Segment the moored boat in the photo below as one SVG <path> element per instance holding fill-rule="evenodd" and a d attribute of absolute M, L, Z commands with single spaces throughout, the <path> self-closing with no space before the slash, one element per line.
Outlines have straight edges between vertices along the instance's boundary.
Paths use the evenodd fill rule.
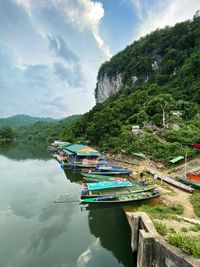
<path fill-rule="evenodd" d="M 165 182 L 180 189 L 190 193 L 192 193 L 194 189 L 191 186 L 183 184 L 183 183 L 176 180 L 168 176 L 164 175 L 160 172 L 158 172 L 158 171 L 148 167 L 145 169 L 154 176 L 154 180 L 155 178 L 155 177 L 160 179 L 160 180 Z"/>
<path fill-rule="evenodd" d="M 87 172 L 88 174 L 103 175 L 129 175 L 133 172 L 128 170 L 126 171 L 93 171 Z"/>
<path fill-rule="evenodd" d="M 154 185 L 151 185 L 143 186 L 138 183 L 134 183 L 136 184 L 132 184 L 132 186 L 123 187 L 113 188 L 107 188 L 101 189 L 89 190 L 88 188 L 84 188 L 81 194 L 81 198 L 85 198 L 98 197 L 106 196 L 116 194 L 123 194 L 134 193 L 145 192 L 150 191 L 156 188 Z"/>
<path fill-rule="evenodd" d="M 153 189 L 153 190 L 145 192 L 139 192 L 120 194 L 113 194 L 105 196 L 95 197 L 82 199 L 81 202 L 82 204 L 86 203 L 89 204 L 96 203 L 94 204 L 101 203 L 120 203 L 133 202 L 145 200 L 160 196 L 159 190 L 155 189 Z"/>
<path fill-rule="evenodd" d="M 180 181 L 187 185 L 189 185 L 193 187 L 193 188 L 200 189 L 200 183 L 198 182 L 194 182 L 188 179 L 184 178 L 179 178 Z"/>
<path fill-rule="evenodd" d="M 98 175 L 92 174 L 86 173 L 88 174 L 82 173 L 81 174 L 83 175 L 83 179 L 85 180 L 94 181 L 112 181 L 123 180 L 127 180 L 126 178 L 115 176 Z"/>

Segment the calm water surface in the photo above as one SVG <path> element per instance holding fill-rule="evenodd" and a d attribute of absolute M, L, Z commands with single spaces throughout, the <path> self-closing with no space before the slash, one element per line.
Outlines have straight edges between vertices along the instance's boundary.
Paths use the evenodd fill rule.
<path fill-rule="evenodd" d="M 44 147 L 33 144 L 20 143 L 7 146 L 0 147 L 0 180 L 1 184 L 0 189 L 0 267 L 7 267 L 103 267 L 107 266 L 112 267 L 124 266 L 127 267 L 134 266 L 132 259 L 130 244 L 130 230 L 122 209 L 116 208 L 82 210 L 78 202 L 56 203 L 53 201 L 74 201 L 79 200 L 82 188 L 81 183 L 81 175 L 75 170 L 67 170 L 64 172 L 59 165 L 51 156 Z"/>

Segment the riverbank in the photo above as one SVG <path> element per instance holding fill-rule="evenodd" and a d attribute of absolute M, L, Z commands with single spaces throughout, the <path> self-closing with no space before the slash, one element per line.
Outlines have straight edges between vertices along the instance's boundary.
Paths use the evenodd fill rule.
<path fill-rule="evenodd" d="M 130 177 L 137 180 L 141 172 L 142 172 L 147 183 L 152 184 L 156 184 L 161 192 L 161 196 L 159 198 L 142 205 L 135 207 L 124 207 L 125 212 L 134 212 L 143 211 L 147 213 L 150 217 L 160 237 L 168 243 L 180 248 L 184 252 L 189 255 L 192 255 L 197 258 L 200 258 L 200 211 L 199 206 L 200 194 L 198 190 L 197 190 L 192 194 L 179 189 L 158 179 L 155 180 L 147 171 L 149 167 L 153 168 L 163 174 L 175 178 L 184 177 L 186 167 L 191 170 L 198 170 L 200 167 L 199 163 L 200 159 L 198 158 L 188 162 L 186 166 L 184 164 L 174 168 L 167 168 L 154 162 L 144 159 L 137 161 L 137 165 L 131 164 L 136 161 L 133 159 L 126 159 L 121 161 L 120 165 L 128 168 L 134 171 L 134 174 Z M 129 164 L 128 161 L 132 162 Z"/>

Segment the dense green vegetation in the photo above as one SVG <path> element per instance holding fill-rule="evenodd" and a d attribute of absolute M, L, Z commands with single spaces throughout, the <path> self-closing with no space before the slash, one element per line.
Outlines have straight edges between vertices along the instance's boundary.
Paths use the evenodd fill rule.
<path fill-rule="evenodd" d="M 71 124 L 75 123 L 76 121 L 80 119 L 80 115 L 73 115 L 61 120 L 45 121 L 38 121 L 34 123 L 27 125 L 25 125 L 17 130 L 17 138 L 21 140 L 26 140 L 39 142 L 39 141 L 43 142 L 50 143 L 56 139 L 65 140 L 67 135 L 65 130 L 69 127 L 70 129 Z"/>
<path fill-rule="evenodd" d="M 31 124 L 35 122 L 42 121 L 53 121 L 55 120 L 51 118 L 47 118 L 33 117 L 28 115 L 20 114 L 19 115 L 15 115 L 7 118 L 0 118 L 0 127 L 3 126 L 10 126 L 16 128 L 18 128 L 22 126 Z"/>
<path fill-rule="evenodd" d="M 21 128 L 18 135 L 22 139 L 27 138 L 31 140 L 44 140 L 49 142 L 55 139 L 61 139 L 72 142 L 87 140 L 94 146 L 105 152 L 122 153 L 126 155 L 130 155 L 135 152 L 143 152 L 148 157 L 154 160 L 160 160 L 166 163 L 171 159 L 177 156 L 186 154 L 191 157 L 200 152 L 199 150 L 190 148 L 184 145 L 187 143 L 200 142 L 200 25 L 200 17 L 195 16 L 192 21 L 188 21 L 176 24 L 174 27 L 167 27 L 161 30 L 157 30 L 135 42 L 106 62 L 101 67 L 98 74 L 98 78 L 105 74 L 109 77 L 122 74 L 124 87 L 117 93 L 102 103 L 98 103 L 94 108 L 80 117 L 76 116 L 69 119 L 53 122 L 40 122 Z M 139 125 L 143 131 L 138 135 L 131 133 L 132 125 Z M 133 86 L 132 79 L 133 75 L 137 77 L 136 83 Z"/>
<path fill-rule="evenodd" d="M 200 68 L 200 17 L 196 17 L 192 20 L 177 24 L 173 28 L 167 27 L 161 30 L 157 30 L 151 34 L 144 37 L 137 41 L 115 56 L 108 62 L 104 63 L 99 71 L 98 77 L 106 74 L 111 77 L 119 73 L 123 74 L 124 87 L 119 92 L 102 103 L 97 104 L 92 110 L 82 116 L 80 120 L 66 131 L 66 137 L 69 141 L 84 140 L 89 140 L 91 144 L 100 148 L 104 151 L 112 151 L 115 153 L 122 153 L 129 154 L 140 151 L 153 159 L 163 160 L 165 163 L 174 157 L 187 154 L 191 157 L 200 151 L 183 146 L 187 143 L 200 142 Z M 144 132 L 139 136 L 132 134 L 131 129 L 132 125 L 140 125 Z M 137 76 L 137 82 L 133 87 L 131 81 L 133 76 Z"/>
<path fill-rule="evenodd" d="M 3 126 L 1 127 L 0 128 L 0 144 L 9 142 L 13 141 L 16 136 L 16 132 L 12 127 L 8 126 Z"/>

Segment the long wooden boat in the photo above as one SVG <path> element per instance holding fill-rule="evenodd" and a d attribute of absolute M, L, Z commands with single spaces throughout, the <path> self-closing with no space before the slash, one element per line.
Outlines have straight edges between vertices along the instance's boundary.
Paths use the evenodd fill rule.
<path fill-rule="evenodd" d="M 192 182 L 196 182 L 200 183 L 200 174 L 191 173 L 187 173 L 187 175 L 186 175 L 189 181 L 190 179 Z"/>
<path fill-rule="evenodd" d="M 89 174 L 104 175 L 129 175 L 133 172 L 128 170 L 126 171 L 116 171 L 118 172 L 114 171 L 116 172 L 112 171 L 91 171 L 87 173 Z"/>
<path fill-rule="evenodd" d="M 94 204 L 101 203 L 120 203 L 133 202 L 150 199 L 156 197 L 158 197 L 160 194 L 158 190 L 157 189 L 153 189 L 153 190 L 145 192 L 139 192 L 120 194 L 112 194 L 110 195 L 97 197 L 89 198 L 82 199 L 81 202 L 82 204 L 86 203 L 89 204 L 96 203 Z"/>
<path fill-rule="evenodd" d="M 85 180 L 86 179 L 89 178 L 90 180 L 94 179 L 94 181 L 98 180 L 98 181 L 115 180 L 128 180 L 125 178 L 117 176 L 113 176 L 99 175 L 87 173 L 82 172 L 81 174 Z"/>
<path fill-rule="evenodd" d="M 184 184 L 168 176 L 164 175 L 156 170 L 150 168 L 146 168 L 146 170 L 154 176 L 155 179 L 155 177 L 165 182 L 180 189 L 190 193 L 192 193 L 194 189 L 190 186 Z"/>
<path fill-rule="evenodd" d="M 200 189 L 200 183 L 191 181 L 191 180 L 184 178 L 180 178 L 179 180 L 185 184 L 188 185 L 192 186 L 193 188 Z"/>
<path fill-rule="evenodd" d="M 103 178 L 97 178 L 83 177 L 84 180 L 88 182 L 93 182 L 108 181 L 117 181 L 121 180 L 121 181 L 126 179 L 124 178 L 114 177 L 114 178 L 109 176 L 105 176 L 103 177 L 107 177 L 102 179 Z"/>
<path fill-rule="evenodd" d="M 117 172 L 124 171 L 128 171 L 133 172 L 127 169 L 129 168 L 118 167 L 106 166 L 99 166 L 95 169 L 102 171 L 112 171 Z"/>
<path fill-rule="evenodd" d="M 99 197 L 111 195 L 116 194 L 126 194 L 143 192 L 150 191 L 156 188 L 154 185 L 150 185 L 144 186 L 138 184 L 132 185 L 133 186 L 115 188 L 109 188 L 101 190 L 102 189 L 97 190 L 93 190 L 83 189 L 82 194 L 81 192 L 81 197 L 82 199 L 86 198 Z"/>

